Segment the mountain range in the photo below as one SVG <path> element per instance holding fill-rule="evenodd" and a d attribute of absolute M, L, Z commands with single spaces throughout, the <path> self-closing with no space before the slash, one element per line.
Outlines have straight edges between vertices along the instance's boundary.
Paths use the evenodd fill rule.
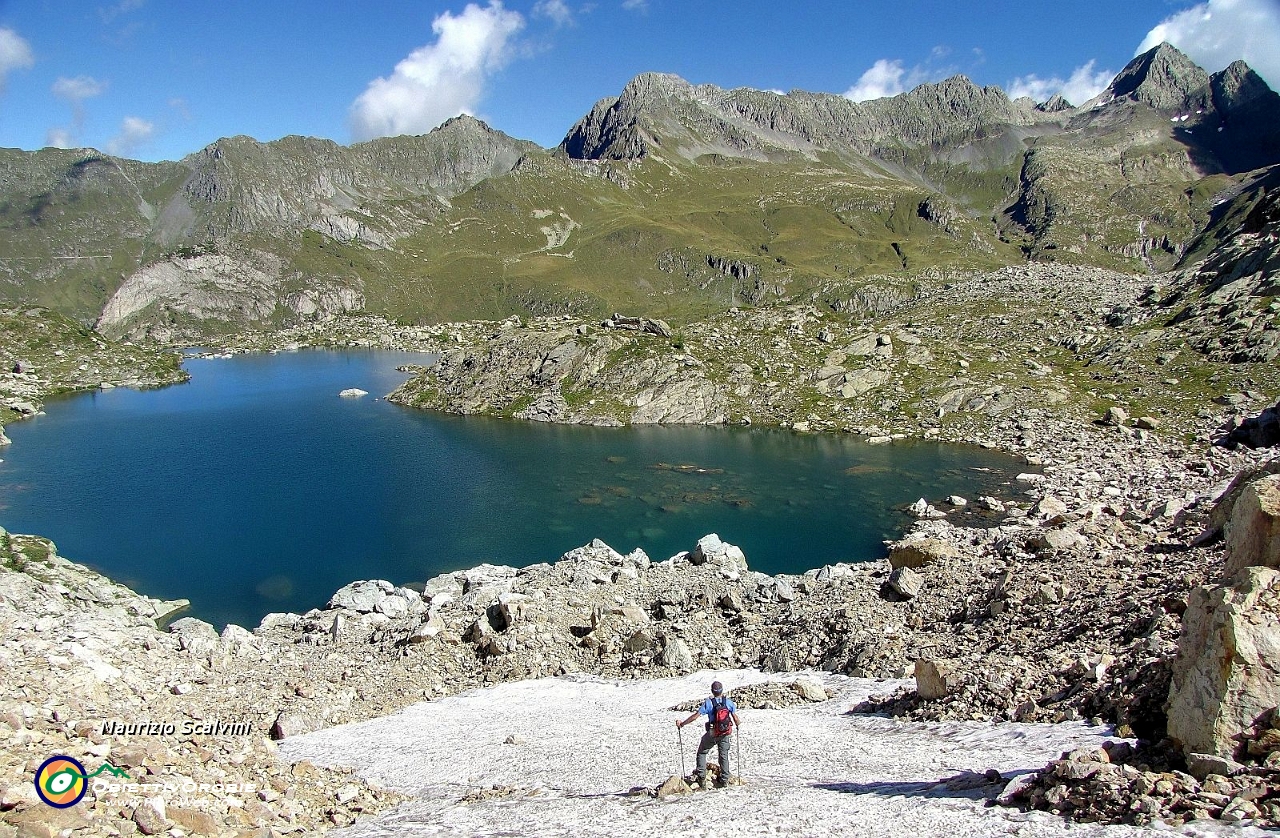
<path fill-rule="evenodd" d="M 469 116 L 454 118 L 425 136 L 401 136 L 352 145 L 294 136 L 268 143 L 231 136 L 177 162 L 143 163 L 84 149 L 0 150 L 0 299 L 53 308 L 107 334 L 175 341 L 362 310 L 414 323 L 523 314 L 635 312 L 680 321 L 734 305 L 809 298 L 837 309 L 874 307 L 877 300 L 909 297 L 921 279 L 1036 259 L 1154 272 L 1172 268 L 1237 201 L 1256 201 L 1260 169 L 1280 164 L 1280 97 L 1242 61 L 1210 74 L 1164 43 L 1130 62 L 1098 97 L 1086 103 L 1016 99 L 958 76 L 889 98 L 857 103 L 832 94 L 723 89 L 657 73 L 638 75 L 617 96 L 602 99 L 550 150 L 508 136 Z"/>

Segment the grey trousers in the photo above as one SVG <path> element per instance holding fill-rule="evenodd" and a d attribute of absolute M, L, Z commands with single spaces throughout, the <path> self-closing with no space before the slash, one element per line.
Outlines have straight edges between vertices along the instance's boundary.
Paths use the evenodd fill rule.
<path fill-rule="evenodd" d="M 708 730 L 703 735 L 700 741 L 697 756 L 697 765 L 696 774 L 700 779 L 706 776 L 708 754 L 713 747 L 717 747 L 721 782 L 727 782 L 730 776 L 729 759 L 730 744 L 733 733 L 718 737 Z"/>

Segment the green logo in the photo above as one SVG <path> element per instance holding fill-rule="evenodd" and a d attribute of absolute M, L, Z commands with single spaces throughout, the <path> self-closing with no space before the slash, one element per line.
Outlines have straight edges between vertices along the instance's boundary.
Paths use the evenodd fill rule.
<path fill-rule="evenodd" d="M 87 775 L 84 765 L 74 758 L 63 755 L 54 755 L 45 761 L 36 772 L 34 781 L 38 797 L 47 805 L 57 808 L 68 808 L 79 802 L 84 796 L 88 788 L 87 781 L 105 773 L 118 777 L 129 779 L 129 775 L 123 770 L 106 761 L 92 773 Z"/>

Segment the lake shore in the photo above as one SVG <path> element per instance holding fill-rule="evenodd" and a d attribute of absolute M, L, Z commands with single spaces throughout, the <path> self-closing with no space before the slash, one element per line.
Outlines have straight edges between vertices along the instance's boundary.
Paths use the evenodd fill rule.
<path fill-rule="evenodd" d="M 1099 340 L 1080 344 L 1088 359 L 1054 365 L 1039 310 L 992 312 L 972 327 L 993 328 L 980 351 L 948 349 L 943 325 L 921 328 L 906 314 L 896 322 L 836 323 L 803 307 L 725 315 L 743 328 L 710 325 L 680 339 L 562 320 L 400 327 L 363 317 L 228 341 L 224 350 L 285 350 L 306 345 L 370 345 L 457 353 L 405 399 L 447 409 L 507 415 L 532 406 L 501 402 L 500 379 L 565 343 L 562 331 L 604 332 L 611 345 L 595 373 L 588 354 L 549 375 L 565 404 L 546 400 L 556 421 L 632 418 L 643 407 L 629 388 L 594 405 L 563 381 L 606 381 L 612 361 L 655 354 L 645 385 L 664 374 L 669 392 L 708 387 L 705 408 L 734 371 L 719 358 L 752 359 L 747 402 L 765 413 L 726 417 L 787 425 L 798 431 L 878 432 L 888 445 L 898 433 L 995 446 L 1042 464 L 1043 476 L 1026 479 L 1000 527 L 980 529 L 949 525 L 947 498 L 926 498 L 918 528 L 899 548 L 925 555 L 909 595 L 891 586 L 891 562 L 829 568 L 797 577 L 759 577 L 722 543 L 665 563 L 597 543 L 524 570 L 483 566 L 432 580 L 425 594 L 372 583 L 345 587 L 326 610 L 267 618 L 255 631 L 180 621 L 161 632 L 145 603 L 81 567 L 54 558 L 48 541 L 12 536 L 7 540 L 0 606 L 0 644 L 11 679 L 0 698 L 5 783 L 0 820 L 11 825 L 48 822 L 51 811 L 34 801 L 30 773 L 48 753 L 65 753 L 93 764 L 115 758 L 143 775 L 267 782 L 261 793 L 128 805 L 107 799 L 58 815 L 84 834 L 110 834 L 124 824 L 184 824 L 186 831 L 319 830 L 385 809 L 401 799 L 340 771 L 278 762 L 271 738 L 384 715 L 417 702 L 498 683 L 579 671 L 617 679 L 665 676 L 707 668 L 746 667 L 783 673 L 808 667 L 879 679 L 902 678 L 918 660 L 944 662 L 963 674 L 958 689 L 938 700 L 894 693 L 894 680 L 867 706 L 909 720 L 968 719 L 1054 722 L 1097 718 L 1127 735 L 1159 736 L 1169 671 L 1190 589 L 1219 576 L 1225 556 L 1221 544 L 1197 544 L 1229 479 L 1271 453 L 1210 445 L 1222 428 L 1268 404 L 1274 371 L 1254 365 L 1170 372 L 1161 345 L 1140 344 L 1085 294 L 1072 327 Z M 250 737 L 102 736 L 99 723 L 108 720 L 247 721 Z M 884 375 L 885 398 L 845 398 L 842 391 L 868 370 Z M 1057 274 L 1007 277 L 1025 289 L 1062 283 Z M 838 378 L 841 396 L 817 396 L 818 384 Z M 1189 376 L 1193 388 L 1160 384 L 1174 375 Z M 1132 814 L 1148 821 L 1163 810 Z"/>

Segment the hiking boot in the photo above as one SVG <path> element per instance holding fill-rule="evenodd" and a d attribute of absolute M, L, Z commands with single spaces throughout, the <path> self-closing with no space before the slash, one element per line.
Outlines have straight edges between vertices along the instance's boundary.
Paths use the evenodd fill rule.
<path fill-rule="evenodd" d="M 728 786 L 728 780 L 721 777 L 717 777 L 714 784 L 716 788 L 724 788 Z"/>
<path fill-rule="evenodd" d="M 692 784 L 695 784 L 700 787 L 705 787 L 705 782 L 706 780 L 705 775 L 697 773 L 692 774 Z"/>

